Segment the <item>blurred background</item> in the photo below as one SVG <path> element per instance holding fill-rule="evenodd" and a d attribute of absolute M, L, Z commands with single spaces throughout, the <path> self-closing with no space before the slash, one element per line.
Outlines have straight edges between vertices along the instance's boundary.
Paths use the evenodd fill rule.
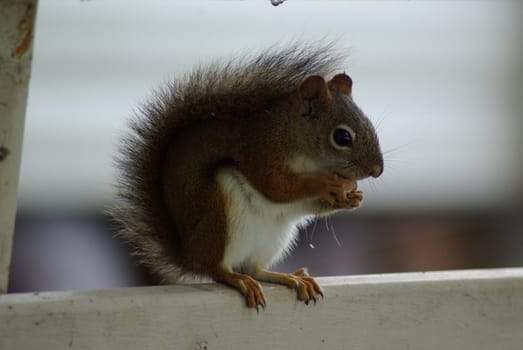
<path fill-rule="evenodd" d="M 376 124 L 385 156 L 385 172 L 381 178 L 359 184 L 366 194 L 363 208 L 318 221 L 302 231 L 299 245 L 292 255 L 274 268 L 283 272 L 307 265 L 312 275 L 330 275 L 516 266 L 523 266 L 523 74 L 523 1 L 289 1 L 276 8 L 267 1 L 81 1 L 39 0 L 39 4 L 23 152 L 18 209 L 9 292 L 104 288 L 147 284 L 147 278 L 133 263 L 124 244 L 116 239 L 104 211 L 111 203 L 114 172 L 112 161 L 118 139 L 126 131 L 126 121 L 155 89 L 198 64 L 260 51 L 279 42 L 337 40 L 337 46 L 351 53 L 343 69 L 354 78 L 353 98 Z"/>

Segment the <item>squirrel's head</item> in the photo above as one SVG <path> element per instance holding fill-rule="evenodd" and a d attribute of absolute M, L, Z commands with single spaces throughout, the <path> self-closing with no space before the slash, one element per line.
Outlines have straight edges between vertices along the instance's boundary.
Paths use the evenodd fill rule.
<path fill-rule="evenodd" d="M 297 154 L 297 158 L 309 167 L 308 171 L 327 174 L 335 174 L 351 180 L 359 180 L 370 176 L 379 177 L 383 171 L 383 159 L 377 135 L 371 122 L 353 101 L 352 96 L 352 80 L 347 74 L 338 74 L 329 81 L 318 75 L 311 76 L 304 80 L 295 94 L 299 102 L 296 114 L 293 119 L 296 124 L 293 128 L 297 132 L 293 138 L 302 154 Z"/>

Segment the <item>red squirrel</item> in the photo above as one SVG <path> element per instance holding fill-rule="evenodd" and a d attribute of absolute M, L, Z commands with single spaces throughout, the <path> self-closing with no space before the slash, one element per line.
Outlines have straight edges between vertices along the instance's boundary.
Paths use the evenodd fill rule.
<path fill-rule="evenodd" d="M 286 49 L 272 49 L 256 57 L 198 68 L 188 75 L 172 83 L 141 109 L 140 113 L 130 123 L 131 132 L 122 140 L 121 152 L 117 158 L 119 173 L 117 189 L 118 205 L 111 213 L 119 226 L 119 234 L 132 245 L 137 261 L 146 267 L 163 283 L 172 283 L 184 275 L 206 276 L 237 289 L 244 295 L 248 307 L 257 308 L 267 306 L 260 281 L 281 284 L 296 290 L 297 298 L 307 304 L 323 296 L 322 289 L 304 268 L 290 274 L 272 272 L 267 269 L 291 250 L 296 239 L 298 228 L 317 216 L 329 215 L 338 211 L 356 208 L 362 204 L 363 194 L 357 187 L 357 181 L 369 177 L 379 177 L 383 170 L 383 159 L 376 132 L 370 121 L 352 99 L 352 79 L 344 72 L 327 79 L 344 57 L 330 48 L 297 45 Z"/>

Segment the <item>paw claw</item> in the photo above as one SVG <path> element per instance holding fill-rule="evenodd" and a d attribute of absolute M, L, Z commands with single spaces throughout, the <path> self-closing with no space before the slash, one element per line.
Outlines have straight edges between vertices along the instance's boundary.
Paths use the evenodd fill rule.
<path fill-rule="evenodd" d="M 217 276 L 216 280 L 227 284 L 231 286 L 236 288 L 245 298 L 246 303 L 249 308 L 255 308 L 259 313 L 259 309 L 261 306 L 265 310 L 266 303 L 263 291 L 261 284 L 248 275 L 241 274 L 233 272 L 225 272 Z"/>
<path fill-rule="evenodd" d="M 302 301 L 308 306 L 312 300 L 316 304 L 320 296 L 323 300 L 323 293 L 321 288 L 313 278 L 309 276 L 306 269 L 302 268 L 287 276 L 294 281 L 294 285 L 289 282 L 288 285 L 292 289 L 297 291 L 297 296 L 298 300 Z"/>

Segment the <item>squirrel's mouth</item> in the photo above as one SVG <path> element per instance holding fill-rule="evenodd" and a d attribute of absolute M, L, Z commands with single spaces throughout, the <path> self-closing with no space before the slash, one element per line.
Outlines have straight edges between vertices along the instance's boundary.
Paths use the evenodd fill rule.
<path fill-rule="evenodd" d="M 341 178 L 345 180 L 353 181 L 356 185 L 357 187 L 358 181 L 360 181 L 365 179 L 369 176 L 358 176 L 358 174 L 350 174 L 353 176 L 349 176 L 345 174 L 338 172 L 334 172 L 334 174 Z"/>
<path fill-rule="evenodd" d="M 342 179 L 351 181 L 355 183 L 356 187 L 355 189 L 357 189 L 357 185 L 358 185 L 357 181 L 361 179 L 352 178 L 354 177 L 349 177 L 345 175 L 338 172 L 333 173 Z"/>
<path fill-rule="evenodd" d="M 343 179 L 352 181 L 356 181 L 357 179 L 350 177 L 339 172 L 335 172 L 334 174 Z"/>

